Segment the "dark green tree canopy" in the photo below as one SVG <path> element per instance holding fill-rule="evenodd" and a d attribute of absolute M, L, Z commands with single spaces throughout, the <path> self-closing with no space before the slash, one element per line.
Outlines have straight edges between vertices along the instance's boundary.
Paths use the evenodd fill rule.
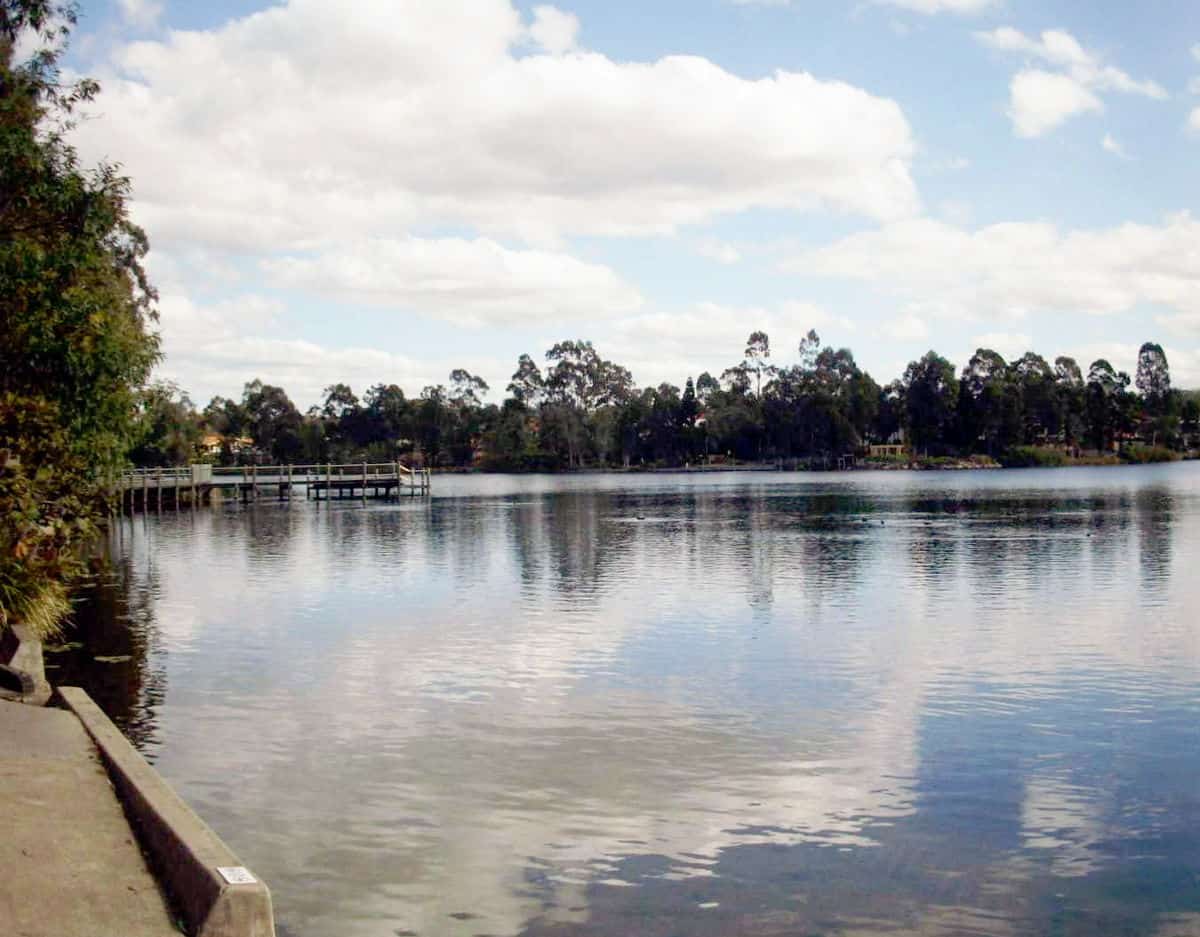
<path fill-rule="evenodd" d="M 148 239 L 128 217 L 129 182 L 111 165 L 84 169 L 66 138 L 73 106 L 96 95 L 95 82 L 62 83 L 58 62 L 77 12 L 74 4 L 28 0 L 0 0 L 0 361 L 0 508 L 0 626 L 14 616 L 51 625 L 65 610 L 64 584 L 71 574 L 75 545 L 91 533 L 108 482 L 152 419 L 156 401 L 138 394 L 158 358 L 157 338 L 149 332 L 156 298 L 142 267 Z M 30 30 L 41 38 L 42 48 L 23 64 L 14 62 L 15 41 Z"/>
<path fill-rule="evenodd" d="M 947 440 L 953 439 L 951 431 L 956 408 L 959 389 L 952 364 L 932 350 L 920 359 L 909 364 L 902 380 L 904 391 L 904 422 L 914 446 L 925 448 L 944 448 Z"/>

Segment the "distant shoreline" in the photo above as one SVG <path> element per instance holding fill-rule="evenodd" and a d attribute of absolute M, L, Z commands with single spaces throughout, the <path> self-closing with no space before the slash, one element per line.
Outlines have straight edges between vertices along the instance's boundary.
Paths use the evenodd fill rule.
<path fill-rule="evenodd" d="M 866 472 L 894 472 L 898 471 L 941 472 L 1016 470 L 1034 468 L 1053 469 L 1112 468 L 1170 464 L 1198 460 L 1200 456 L 1189 454 L 1176 459 L 1153 462 L 1141 462 L 1117 460 L 1075 460 L 1053 465 L 1003 465 L 995 461 L 987 462 L 957 459 L 947 464 L 924 464 L 917 462 L 890 464 L 860 464 L 850 468 L 810 468 L 781 466 L 777 464 L 751 463 L 732 465 L 716 465 L 661 467 L 596 467 L 545 470 L 497 470 L 472 467 L 435 468 L 430 471 L 435 475 L 636 475 L 663 474 L 716 474 L 721 473 L 854 474 Z"/>

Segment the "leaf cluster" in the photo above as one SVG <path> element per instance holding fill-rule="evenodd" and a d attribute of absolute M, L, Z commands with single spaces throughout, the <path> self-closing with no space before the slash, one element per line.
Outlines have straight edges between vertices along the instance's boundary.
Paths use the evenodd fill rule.
<path fill-rule="evenodd" d="M 47 590 L 60 590 L 76 570 L 73 558 L 80 543 L 93 534 L 111 476 L 123 465 L 135 426 L 138 391 L 159 356 L 157 337 L 150 333 L 156 297 L 141 263 L 149 247 L 145 234 L 128 218 L 129 182 L 114 165 L 85 170 L 67 139 L 73 108 L 97 93 L 94 81 L 60 84 L 59 59 L 76 16 L 75 4 L 33 0 L 0 0 L 0 362 L 0 451 L 5 452 L 0 521 L 0 622 L 47 608 Z M 43 47 L 22 63 L 13 60 L 18 39 L 31 33 L 39 35 Z"/>

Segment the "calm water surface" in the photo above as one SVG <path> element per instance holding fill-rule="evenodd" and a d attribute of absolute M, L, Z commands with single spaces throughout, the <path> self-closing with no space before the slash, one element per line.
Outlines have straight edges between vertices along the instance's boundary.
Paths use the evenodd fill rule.
<path fill-rule="evenodd" d="M 436 478 L 432 502 L 235 505 L 126 520 L 110 541 L 115 564 L 79 606 L 79 649 L 52 655 L 58 682 L 82 682 L 194 807 L 271 886 L 282 933 L 299 937 L 394 935 L 1200 934 L 1200 464 L 1161 467 L 1004 472 Z"/>

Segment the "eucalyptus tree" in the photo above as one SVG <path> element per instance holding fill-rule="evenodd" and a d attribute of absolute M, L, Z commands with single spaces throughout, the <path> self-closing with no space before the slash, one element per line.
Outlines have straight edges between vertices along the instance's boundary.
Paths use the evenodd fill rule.
<path fill-rule="evenodd" d="M 726 393 L 742 397 L 749 395 L 751 384 L 751 370 L 742 362 L 731 367 L 722 372 L 720 380 L 721 387 Z"/>
<path fill-rule="evenodd" d="M 450 421 L 447 391 L 444 385 L 426 385 L 421 391 L 419 401 L 415 404 L 413 416 L 413 427 L 415 440 L 427 464 L 436 465 L 441 464 L 443 453 L 446 445 Z"/>
<path fill-rule="evenodd" d="M 247 418 L 246 426 L 258 450 L 274 461 L 280 463 L 296 461 L 304 449 L 299 431 L 303 421 L 301 415 L 287 394 L 281 387 L 265 384 L 260 380 L 256 379 L 244 385 L 242 406 Z"/>
<path fill-rule="evenodd" d="M 700 415 L 700 403 L 697 396 L 695 384 L 690 375 L 686 381 L 680 402 L 678 418 L 679 422 L 679 431 L 682 437 L 681 448 L 689 462 L 703 451 L 699 443 L 699 436 L 697 422 Z"/>
<path fill-rule="evenodd" d="M 536 407 L 541 400 L 545 392 L 545 380 L 539 367 L 528 354 L 522 354 L 519 359 L 517 369 L 512 376 L 511 380 L 506 389 L 509 395 L 518 403 L 524 407 Z"/>
<path fill-rule="evenodd" d="M 1074 358 L 1060 355 L 1055 361 L 1055 380 L 1062 430 L 1065 441 L 1073 443 L 1085 434 L 1086 387 L 1080 367 Z"/>
<path fill-rule="evenodd" d="M 698 377 L 695 384 L 695 389 L 698 403 L 702 409 L 706 406 L 713 393 L 721 390 L 720 382 L 708 372 L 704 371 Z"/>
<path fill-rule="evenodd" d="M 1172 391 L 1168 360 L 1160 344 L 1147 342 L 1140 347 L 1136 375 L 1136 385 L 1143 398 L 1146 422 L 1143 432 L 1149 435 L 1154 443 L 1162 442 L 1172 446 L 1178 444 L 1180 403 L 1179 395 Z"/>
<path fill-rule="evenodd" d="M 1128 375 L 1123 372 L 1117 372 L 1107 359 L 1097 359 L 1089 367 L 1086 389 L 1086 416 L 1088 437 L 1096 449 L 1106 449 L 1110 447 L 1121 428 L 1123 411 L 1123 398 L 1129 383 Z"/>
<path fill-rule="evenodd" d="M 545 401 L 542 407 L 542 431 L 546 447 L 563 453 L 569 466 L 580 467 L 589 449 L 595 446 L 592 419 L 601 407 L 618 407 L 629 400 L 636 392 L 632 376 L 626 368 L 600 356 L 590 341 L 568 340 L 554 344 L 546 353 L 547 361 L 553 363 L 545 377 Z"/>
<path fill-rule="evenodd" d="M 960 443 L 967 451 L 979 448 L 992 455 L 1011 444 L 1004 431 L 1009 422 L 1005 417 L 1005 409 L 1011 397 L 1009 390 L 1009 368 L 1003 357 L 992 349 L 979 348 L 963 368 L 959 388 L 959 399 L 957 415 Z"/>
<path fill-rule="evenodd" d="M 482 395 L 489 391 L 489 385 L 481 378 L 472 374 L 464 369 L 459 368 L 451 371 L 449 375 L 450 387 L 449 400 L 461 409 L 476 408 L 482 406 Z"/>
<path fill-rule="evenodd" d="M 460 368 L 451 371 L 449 375 L 450 386 L 449 397 L 451 408 L 446 445 L 455 464 L 468 465 L 474 461 L 475 451 L 490 423 L 495 421 L 498 414 L 497 408 L 484 408 L 482 398 L 490 389 L 485 380 Z"/>
<path fill-rule="evenodd" d="M 790 440 L 784 455 L 839 455 L 855 449 L 867 438 L 878 404 L 878 385 L 859 368 L 850 349 L 820 348 L 817 333 L 811 330 L 800 345 L 800 362 L 778 378 L 780 405 L 772 410 L 772 422 L 780 420 Z"/>
<path fill-rule="evenodd" d="M 902 378 L 903 396 L 902 417 L 913 446 L 926 449 L 945 450 L 952 438 L 959 391 L 953 364 L 932 350 L 908 365 Z"/>
<path fill-rule="evenodd" d="M 756 397 L 762 398 L 762 381 L 765 373 L 770 379 L 778 370 L 768 363 L 771 354 L 769 338 L 766 332 L 760 331 L 753 331 L 748 338 L 744 354 L 743 367 L 747 374 L 754 373 L 756 385 Z"/>
<path fill-rule="evenodd" d="M 1143 397 L 1148 411 L 1153 415 L 1159 415 L 1166 409 L 1171 391 L 1171 383 L 1168 360 L 1161 346 L 1157 343 L 1145 342 L 1139 351 L 1136 375 L 1136 387 Z"/>
<path fill-rule="evenodd" d="M 667 464 L 676 464 L 682 460 L 684 436 L 682 432 L 682 401 L 680 388 L 665 382 L 654 388 L 648 388 L 640 395 L 642 407 L 642 418 L 639 424 L 638 435 L 643 456 L 650 461 Z"/>
<path fill-rule="evenodd" d="M 883 443 L 896 437 L 903 429 L 904 390 L 902 382 L 896 379 L 878 390 L 875 414 L 870 424 L 869 437 L 874 441 Z"/>
<path fill-rule="evenodd" d="M 134 442 L 129 451 L 129 459 L 137 467 L 179 466 L 188 464 L 195 456 L 195 451 L 201 436 L 201 419 L 187 394 L 172 382 L 160 381 L 151 384 L 138 391 L 137 400 Z"/>
<path fill-rule="evenodd" d="M 371 429 L 371 442 L 387 442 L 396 445 L 407 433 L 410 428 L 411 418 L 409 404 L 402 389 L 398 385 L 378 383 L 369 388 L 364 395 L 364 403 L 365 417 Z"/>
<path fill-rule="evenodd" d="M 1020 401 L 1021 433 L 1024 443 L 1038 443 L 1058 434 L 1061 428 L 1061 419 L 1054 371 L 1043 357 L 1033 352 L 1028 352 L 1011 364 L 1011 370 Z"/>
<path fill-rule="evenodd" d="M 349 412 L 359 408 L 359 400 L 350 387 L 342 382 L 327 386 L 324 390 L 324 397 L 322 409 L 323 416 L 327 419 L 335 421 L 339 420 Z"/>

